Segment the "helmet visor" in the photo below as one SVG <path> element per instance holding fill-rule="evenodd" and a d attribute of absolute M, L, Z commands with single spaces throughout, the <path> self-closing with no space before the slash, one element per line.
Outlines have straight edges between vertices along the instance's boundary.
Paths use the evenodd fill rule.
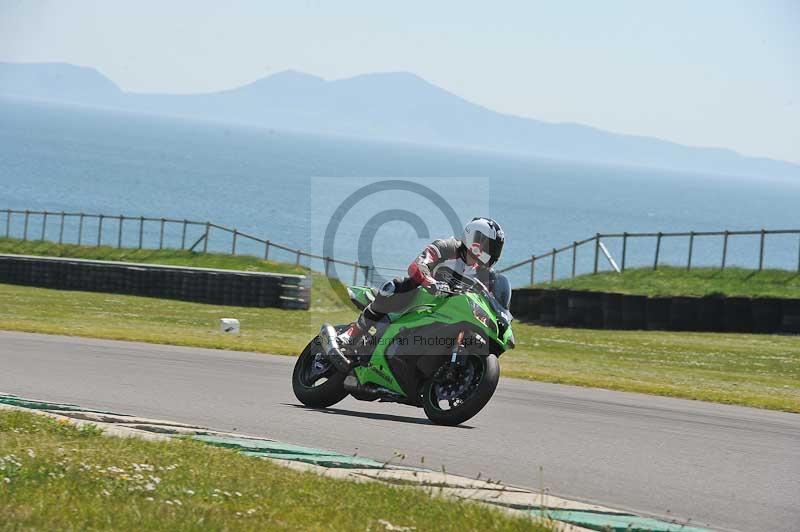
<path fill-rule="evenodd" d="M 503 246 L 503 240 L 489 237 L 481 232 L 476 231 L 473 236 L 472 242 L 469 248 L 470 252 L 484 265 L 492 265 L 499 259 Z"/>

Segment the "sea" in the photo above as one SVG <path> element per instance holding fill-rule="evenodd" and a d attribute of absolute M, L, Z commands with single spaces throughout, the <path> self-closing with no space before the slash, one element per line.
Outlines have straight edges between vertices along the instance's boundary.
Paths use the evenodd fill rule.
<path fill-rule="evenodd" d="M 0 235 L 23 236 L 24 215 L 14 213 L 9 223 L 3 209 L 152 217 L 212 223 L 311 254 L 378 266 L 371 282 L 399 275 L 429 241 L 456 233 L 459 226 L 474 216 L 491 216 L 503 226 L 507 241 L 499 269 L 601 233 L 800 229 L 800 180 L 682 173 L 655 169 L 549 160 L 477 149 L 461 149 L 328 136 L 52 103 L 0 98 Z M 143 225 L 143 242 L 146 247 L 193 245 L 206 230 L 203 226 L 166 223 L 163 242 L 159 221 Z M 800 257 L 799 235 L 768 235 L 765 240 L 764 267 L 797 270 Z M 28 237 L 77 242 L 78 217 L 67 217 L 62 231 L 59 216 L 50 216 L 43 230 L 41 217 L 29 216 Z M 729 237 L 727 266 L 757 267 L 760 242 L 758 236 Z M 117 220 L 106 218 L 99 236 L 102 245 L 138 246 L 139 221 L 125 221 L 120 232 Z M 692 256 L 693 266 L 720 266 L 723 238 L 695 237 Z M 629 238 L 626 250 L 626 266 L 653 266 L 657 238 Z M 559 254 L 554 267 L 549 258 L 535 261 L 535 281 L 572 276 L 572 250 Z M 658 264 L 687 265 L 688 237 L 662 238 Z M 593 269 L 595 248 L 589 244 L 576 248 L 575 271 L 579 274 Z M 214 228 L 207 242 L 211 251 L 231 252 L 233 234 Z M 238 235 L 235 252 L 262 256 L 265 245 Z M 97 244 L 98 220 L 87 217 L 80 232 L 83 244 Z M 506 272 L 515 287 L 530 283 L 530 264 Z M 622 238 L 603 238 L 603 242 L 617 265 L 621 262 Z M 329 263 L 330 272 L 350 282 L 354 268 Z M 270 259 L 295 262 L 296 253 L 271 247 Z M 300 263 L 321 271 L 326 263 L 302 255 Z M 612 264 L 601 253 L 598 267 L 609 270 Z"/>

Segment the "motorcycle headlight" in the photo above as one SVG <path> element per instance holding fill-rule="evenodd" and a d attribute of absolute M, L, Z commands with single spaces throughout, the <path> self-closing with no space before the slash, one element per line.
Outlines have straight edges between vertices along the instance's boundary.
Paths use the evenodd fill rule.
<path fill-rule="evenodd" d="M 497 332 L 496 326 L 493 320 L 484 309 L 475 303 L 471 301 L 470 302 L 474 318 L 480 322 L 486 327 L 493 330 L 493 331 Z"/>

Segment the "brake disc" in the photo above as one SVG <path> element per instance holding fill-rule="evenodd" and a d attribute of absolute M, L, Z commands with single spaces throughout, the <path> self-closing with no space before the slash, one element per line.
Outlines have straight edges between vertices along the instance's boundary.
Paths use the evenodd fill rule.
<path fill-rule="evenodd" d="M 475 375 L 475 369 L 472 364 L 468 364 L 465 368 L 458 368 L 459 374 L 457 378 L 454 382 L 449 382 L 435 385 L 435 391 L 438 399 L 450 402 L 463 396 L 468 389 Z"/>
<path fill-rule="evenodd" d="M 317 353 L 311 366 L 309 373 L 309 378 L 313 379 L 314 378 L 322 375 L 330 369 L 330 361 L 321 353 Z"/>

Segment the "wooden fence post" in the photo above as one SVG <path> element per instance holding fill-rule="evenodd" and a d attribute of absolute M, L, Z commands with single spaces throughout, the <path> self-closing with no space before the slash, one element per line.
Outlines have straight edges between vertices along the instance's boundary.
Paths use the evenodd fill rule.
<path fill-rule="evenodd" d="M 206 229 L 203 247 L 203 253 L 206 253 L 208 249 L 208 244 L 210 237 L 210 231 L 211 229 L 210 222 L 206 222 Z"/>
<path fill-rule="evenodd" d="M 324 266 L 326 278 L 329 274 L 330 257 L 326 257 L 325 256 L 324 261 L 325 266 Z"/>
<path fill-rule="evenodd" d="M 42 227 L 41 236 L 40 240 L 43 241 L 45 240 L 46 232 L 46 227 L 48 215 L 48 211 L 44 211 L 43 216 L 43 222 Z"/>
<path fill-rule="evenodd" d="M 185 248 L 186 235 L 188 222 L 185 218 L 183 221 L 182 231 L 181 242 L 181 250 L 184 250 Z"/>
<path fill-rule="evenodd" d="M 296 250 L 296 260 L 295 265 L 298 266 L 299 266 L 300 262 L 301 252 L 298 248 L 298 250 Z"/>
<path fill-rule="evenodd" d="M 531 261 L 530 280 L 530 284 L 533 285 L 535 281 L 535 263 L 536 259 L 535 255 L 531 255 Z"/>
<path fill-rule="evenodd" d="M 662 232 L 658 232 L 656 247 L 654 262 L 653 270 L 657 270 L 659 259 L 660 252 L 660 248 L 662 236 Z"/>
<path fill-rule="evenodd" d="M 234 228 L 233 233 L 232 244 L 231 255 L 235 256 L 236 254 L 236 248 L 237 242 L 238 232 L 236 228 Z"/>
<path fill-rule="evenodd" d="M 723 248 L 722 261 L 721 266 L 721 270 L 724 270 L 726 265 L 727 252 L 728 244 L 729 232 L 727 229 L 724 233 Z"/>
<path fill-rule="evenodd" d="M 600 233 L 597 233 L 595 237 L 595 246 L 594 261 L 593 272 L 594 274 L 598 273 L 598 266 L 600 247 L 599 249 L 600 239 Z"/>
<path fill-rule="evenodd" d="M 99 218 L 98 228 L 97 239 L 97 247 L 101 246 L 102 231 L 103 225 L 104 215 L 100 213 Z"/>
<path fill-rule="evenodd" d="M 60 223 L 59 236 L 58 243 L 61 244 L 63 243 L 63 237 L 66 213 L 62 210 L 60 218 Z"/>
<path fill-rule="evenodd" d="M 124 217 L 121 213 L 119 216 L 118 231 L 118 249 L 122 247 L 122 241 L 123 227 Z"/>
<path fill-rule="evenodd" d="M 26 209 L 25 211 L 24 220 L 23 241 L 27 241 L 28 230 L 29 216 L 29 211 Z"/>
<path fill-rule="evenodd" d="M 79 218 L 79 222 L 78 241 L 78 245 L 82 245 L 82 237 L 84 221 L 85 214 L 84 213 L 80 213 Z"/>
<path fill-rule="evenodd" d="M 165 224 L 165 219 L 162 217 L 160 220 L 160 232 L 159 249 L 163 249 L 164 230 Z"/>
<path fill-rule="evenodd" d="M 139 222 L 139 234 L 138 245 L 138 249 L 142 249 L 143 245 L 143 231 L 144 217 L 140 215 Z"/>
<path fill-rule="evenodd" d="M 268 260 L 269 258 L 270 241 L 266 239 L 265 243 L 265 247 L 264 260 Z"/>
<path fill-rule="evenodd" d="M 556 261 L 556 257 L 557 253 L 555 248 L 553 248 L 553 251 L 551 259 L 551 278 L 550 283 L 552 284 L 553 283 L 555 279 Z"/>
<path fill-rule="evenodd" d="M 367 265 L 363 267 L 364 271 L 364 284 L 367 285 L 368 285 L 369 281 L 369 273 L 370 267 Z"/>
<path fill-rule="evenodd" d="M 624 272 L 626 267 L 626 260 L 627 246 L 628 232 L 624 232 L 623 235 L 622 256 L 621 265 L 621 271 Z"/>
<path fill-rule="evenodd" d="M 577 242 L 575 241 L 573 242 L 572 251 L 572 263 L 571 274 L 572 278 L 574 278 L 576 274 L 576 258 Z"/>
<path fill-rule="evenodd" d="M 695 237 L 694 231 L 690 231 L 689 245 L 688 254 L 687 267 L 687 271 L 691 271 L 692 259 L 693 251 L 694 235 Z"/>
<path fill-rule="evenodd" d="M 6 215 L 6 238 L 10 238 L 11 217 L 12 216 L 11 209 L 8 209 Z"/>
<path fill-rule="evenodd" d="M 760 234 L 760 240 L 759 261 L 759 265 L 758 270 L 761 271 L 763 270 L 764 253 L 765 235 L 766 234 L 765 229 L 762 228 Z"/>

